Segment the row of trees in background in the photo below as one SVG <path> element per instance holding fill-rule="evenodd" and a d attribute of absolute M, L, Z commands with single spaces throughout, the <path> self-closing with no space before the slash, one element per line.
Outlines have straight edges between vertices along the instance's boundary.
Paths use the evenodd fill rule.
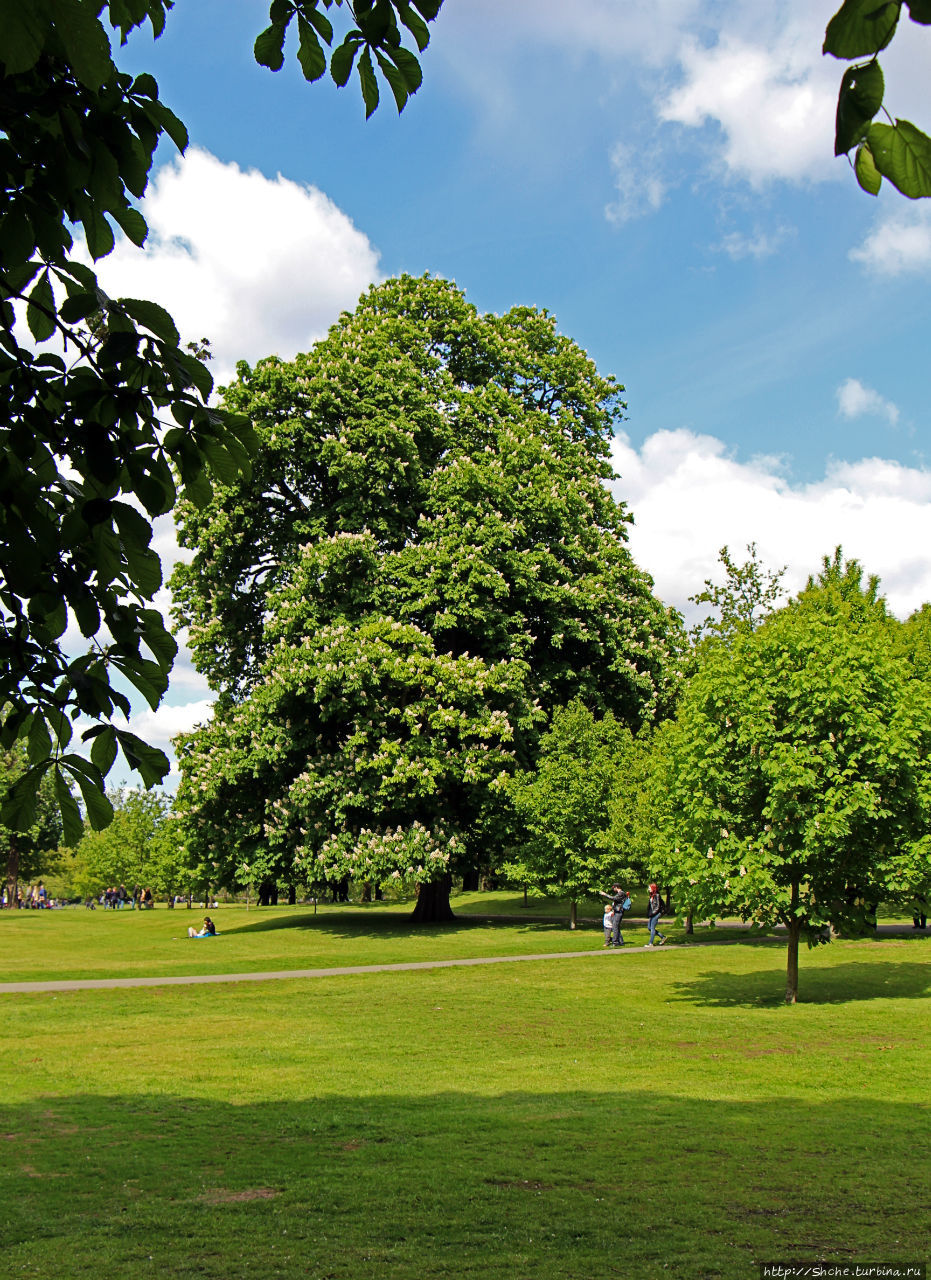
<path fill-rule="evenodd" d="M 211 722 L 178 740 L 182 779 L 173 815 L 141 792 L 119 795 L 117 824 L 69 842 L 103 883 L 140 880 L 170 889 L 181 877 L 203 886 L 321 887 L 346 880 L 418 890 L 415 919 L 449 919 L 452 878 L 472 880 L 481 867 L 574 900 L 609 879 L 664 880 L 683 912 L 786 924 L 790 939 L 788 994 L 794 999 L 799 939 L 816 941 L 828 924 L 861 928 L 878 900 L 926 893 L 928 876 L 929 610 L 901 625 L 889 615 L 876 583 L 838 552 L 797 598 L 779 608 L 780 575 L 722 553 L 725 580 L 696 595 L 712 615 L 689 636 L 626 547 L 629 512 L 609 492 L 611 441 L 623 412 L 622 387 L 601 373 L 547 312 L 521 306 L 502 316 L 480 314 L 452 283 L 426 276 L 375 285 L 308 355 L 240 365 L 225 410 L 248 420 L 257 445 L 250 465 L 176 508 L 180 543 L 191 553 L 172 578 L 177 617 L 216 699 Z M 7 757 L 22 774 L 39 749 L 19 740 Z M 9 868 L 29 850 L 25 834 L 10 843 Z"/>
<path fill-rule="evenodd" d="M 148 887 L 155 896 L 169 898 L 204 888 L 187 852 L 179 818 L 174 814 L 172 797 L 162 792 L 128 788 L 113 789 L 108 794 L 114 818 L 104 830 L 96 830 L 86 819 L 79 839 L 66 846 L 56 794 L 49 778 L 39 788 L 36 821 L 27 832 L 15 832 L 0 824 L 0 855 L 5 873 L 6 901 L 14 903 L 18 890 L 44 879 L 52 896 L 69 899 L 98 897 L 107 887 Z M 23 753 L 14 751 L 0 755 L 0 782 L 15 780 L 28 765 Z"/>
<path fill-rule="evenodd" d="M 787 1000 L 797 994 L 799 941 L 825 942 L 831 928 L 857 934 L 873 926 L 877 904 L 926 902 L 931 886 L 931 779 L 927 765 L 931 734 L 931 605 L 901 623 L 890 615 L 876 583 L 838 551 L 797 597 L 776 608 L 779 575 L 765 572 L 753 550 L 743 566 L 722 553 L 726 581 L 694 597 L 712 604 L 715 613 L 692 633 L 673 714 L 642 722 L 636 734 L 610 709 L 593 710 L 579 697 L 554 709 L 532 768 L 511 768 L 499 789 L 500 821 L 510 840 L 507 846 L 473 844 L 471 863 L 456 849 L 440 865 L 446 886 L 453 857 L 464 874 L 477 863 L 503 880 L 571 900 L 574 925 L 576 903 L 614 879 L 633 885 L 659 878 L 687 920 L 737 916 L 767 929 L 781 923 L 788 933 Z M 135 791 L 114 792 L 115 821 L 102 833 L 90 829 L 72 852 L 60 848 L 61 823 L 49 788 L 34 829 L 17 837 L 0 828 L 10 871 L 15 846 L 21 879 L 57 872 L 76 894 L 96 894 L 105 885 L 144 883 L 160 894 L 216 885 L 234 889 L 253 882 L 232 857 L 202 861 L 197 810 L 183 797 L 176 813 L 165 795 Z M 330 877 L 304 860 L 302 842 L 296 840 L 289 858 L 281 841 L 260 872 L 266 879 L 320 891 Z M 403 872 L 385 864 L 356 873 L 370 885 L 394 881 L 402 892 L 423 888 L 430 867 Z M 358 833 L 362 850 L 369 850 L 370 825 Z M 18 767 L 9 754 L 2 759 L 5 771 Z M 427 736 L 423 726 L 409 738 Z"/>
<path fill-rule="evenodd" d="M 580 703 L 557 713 L 542 746 L 540 767 L 515 782 L 515 801 L 525 814 L 531 838 L 511 874 L 580 894 L 609 869 L 622 881 L 662 880 L 682 915 L 702 919 L 734 915 L 763 927 L 784 926 L 788 937 L 786 1000 L 797 998 L 799 939 L 814 945 L 829 938 L 831 928 L 858 933 L 872 926 L 879 901 L 908 905 L 931 893 L 931 797 L 931 684 L 928 680 L 931 609 L 927 605 L 903 625 L 889 614 L 875 579 L 864 580 L 860 566 L 836 553 L 798 596 L 777 609 L 777 576 L 763 572 L 754 554 L 743 566 L 735 565 L 724 549 L 727 583 L 699 596 L 719 609 L 695 635 L 675 715 L 632 738 L 608 717 L 598 719 Z"/>

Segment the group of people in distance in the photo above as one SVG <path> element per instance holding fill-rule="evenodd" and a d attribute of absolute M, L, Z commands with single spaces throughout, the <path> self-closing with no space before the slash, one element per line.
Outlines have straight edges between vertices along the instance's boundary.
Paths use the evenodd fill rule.
<path fill-rule="evenodd" d="M 30 909 L 46 909 L 52 907 L 52 901 L 47 892 L 43 882 L 39 880 L 38 884 L 30 885 L 25 895 L 19 886 L 16 891 L 10 899 L 7 888 L 4 888 L 0 897 L 0 904 L 3 908 Z"/>
<path fill-rule="evenodd" d="M 133 910 L 154 908 L 154 899 L 150 887 L 143 888 L 137 885 L 132 890 L 128 890 L 122 884 L 117 887 L 112 886 L 105 889 L 98 898 L 88 898 L 85 902 L 85 908 L 94 909 L 98 903 L 106 909 L 121 909 L 126 906 Z"/>
<path fill-rule="evenodd" d="M 631 900 L 629 892 L 618 884 L 613 884 L 611 893 L 599 890 L 599 895 L 606 900 L 603 920 L 605 947 L 620 947 L 625 945 L 621 930 L 621 924 L 624 913 L 631 909 Z M 658 922 L 664 910 L 657 883 L 650 883 L 649 888 L 648 923 L 651 938 L 647 946 L 664 945 L 667 937 L 658 929 Z"/>

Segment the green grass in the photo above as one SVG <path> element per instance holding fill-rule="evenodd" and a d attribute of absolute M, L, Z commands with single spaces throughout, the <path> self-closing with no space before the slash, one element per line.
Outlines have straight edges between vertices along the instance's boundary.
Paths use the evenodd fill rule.
<path fill-rule="evenodd" d="M 58 911 L 0 912 L 0 972 L 3 982 L 143 975 L 156 976 L 314 968 L 364 963 L 399 963 L 434 959 L 591 949 L 601 938 L 601 915 L 580 919 L 580 928 L 569 931 L 566 905 L 538 900 L 525 912 L 519 906 L 519 896 L 476 894 L 457 897 L 454 906 L 461 918 L 451 924 L 411 926 L 411 903 L 343 907 L 321 906 L 315 915 L 313 906 L 254 908 L 224 905 L 210 911 L 220 935 L 216 940 L 188 940 L 187 926 L 200 926 L 204 909 L 158 908 L 148 912 L 65 909 Z M 641 922 L 624 930 L 631 944 L 647 941 L 646 926 Z M 497 921 L 482 918 L 490 913 L 506 917 Z M 524 925 L 512 923 L 511 916 L 527 919 Z"/>
<path fill-rule="evenodd" d="M 765 942 L 612 955 L 601 952 L 593 929 L 573 935 L 548 925 L 419 929 L 405 943 L 403 922 L 391 911 L 329 913 L 315 926 L 294 909 L 255 916 L 230 909 L 215 912 L 223 933 L 216 943 L 171 942 L 194 913 L 27 913 L 0 919 L 0 944 L 16 941 L 22 968 L 39 977 L 40 956 L 97 970 L 110 947 L 113 972 L 150 962 L 160 948 L 233 951 L 232 969 L 304 965 L 450 956 L 489 942 L 489 955 L 587 948 L 592 959 L 203 987 L 173 987 L 0 997 L 6 1034 L 0 1046 L 0 1216 L 2 1275 L 37 1277 L 270 1277 L 517 1280 L 756 1278 L 758 1260 L 913 1263 L 925 1260 L 931 1225 L 928 1203 L 931 951 L 925 938 L 837 943 L 802 955 L 801 1004 L 783 1007 L 784 947 Z"/>

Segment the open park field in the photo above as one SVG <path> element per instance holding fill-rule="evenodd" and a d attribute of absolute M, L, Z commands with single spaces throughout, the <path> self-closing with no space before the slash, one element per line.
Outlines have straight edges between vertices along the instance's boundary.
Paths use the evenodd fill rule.
<path fill-rule="evenodd" d="M 571 933 L 553 922 L 470 923 L 412 928 L 399 909 L 220 908 L 217 941 L 189 942 L 183 934 L 203 912 L 29 912 L 0 914 L 3 980 L 238 972 L 576 951 L 581 958 L 232 984 L 2 995 L 0 1274 L 36 1277 L 352 1277 L 583 1280 L 599 1276 L 755 1279 L 760 1262 L 916 1265 L 927 1261 L 931 1236 L 931 951 L 924 937 L 839 942 L 802 955 L 799 1005 L 783 1006 L 785 946 L 770 940 L 606 954 L 594 926 Z"/>

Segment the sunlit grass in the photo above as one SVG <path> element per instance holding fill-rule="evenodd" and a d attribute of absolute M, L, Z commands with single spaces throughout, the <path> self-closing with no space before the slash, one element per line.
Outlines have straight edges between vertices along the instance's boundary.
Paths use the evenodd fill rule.
<path fill-rule="evenodd" d="M 568 929 L 568 907 L 542 899 L 531 900 L 531 909 L 524 911 L 515 895 L 463 894 L 454 901 L 458 919 L 450 924 L 414 926 L 409 921 L 412 903 L 384 903 L 338 907 L 333 905 L 259 908 L 234 905 L 209 909 L 220 934 L 216 940 L 189 940 L 186 931 L 191 924 L 199 926 L 205 910 L 159 907 L 149 912 L 66 909 L 51 912 L 25 911 L 0 913 L 0 981 L 68 979 L 142 975 L 155 976 L 257 971 L 464 958 L 479 956 L 593 949 L 601 944 L 601 915 L 594 903 L 576 931 Z M 646 926 L 641 922 L 626 932 L 632 942 L 646 942 Z M 508 917 L 488 920 L 487 915 Z"/>
<path fill-rule="evenodd" d="M 800 1005 L 783 1007 L 784 950 L 779 943 L 748 943 L 464 969 L 427 970 L 212 987 L 159 988 L 1 997 L 6 1034 L 0 1054 L 4 1274 L 59 1276 L 355 1277 L 577 1280 L 601 1275 L 756 1278 L 758 1260 L 922 1261 L 929 1232 L 929 955 L 924 938 L 874 942 L 840 942 L 803 956 Z M 337 965 L 395 953 L 403 932 L 391 912 L 335 915 L 320 932 L 283 910 L 262 916 L 263 928 L 189 946 L 199 950 L 249 938 L 255 965 L 273 969 L 295 937 Z M 512 946 L 538 952 L 549 932 L 480 925 L 408 938 L 402 952 L 494 940 L 495 955 Z M 168 911 L 134 920 L 116 915 L 74 923 L 75 937 L 131 938 L 131 926 L 151 930 L 152 947 L 171 943 Z M 599 933 L 558 931 L 560 949 L 597 948 Z M 48 913 L 44 942 L 72 926 L 66 913 Z M 220 926 L 246 916 L 220 910 Z"/>

